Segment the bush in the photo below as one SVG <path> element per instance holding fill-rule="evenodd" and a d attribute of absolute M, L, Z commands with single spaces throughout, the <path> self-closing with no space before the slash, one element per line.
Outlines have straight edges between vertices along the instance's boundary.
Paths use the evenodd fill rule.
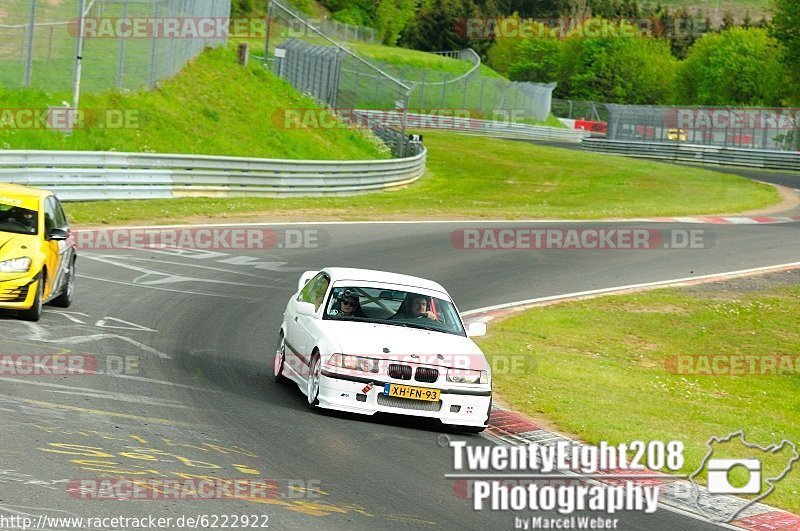
<path fill-rule="evenodd" d="M 670 103 L 674 98 L 673 89 L 678 61 L 671 55 L 669 46 L 665 41 L 642 37 L 588 37 L 575 36 L 562 40 L 550 37 L 535 37 L 520 41 L 499 40 L 489 53 L 491 65 L 507 74 L 513 81 L 558 82 L 555 95 L 565 98 L 636 104 Z"/>
<path fill-rule="evenodd" d="M 767 30 L 758 28 L 733 28 L 717 33 L 710 33 L 703 36 L 690 48 L 686 59 L 680 66 L 676 91 L 680 102 L 704 105 L 733 105 L 780 106 L 785 95 L 787 72 L 781 61 L 777 41 L 768 34 Z"/>
<path fill-rule="evenodd" d="M 574 99 L 593 100 L 616 103 L 645 104 L 672 103 L 674 97 L 673 93 L 678 61 L 671 55 L 669 46 L 665 41 L 646 38 L 593 38 L 580 40 L 580 46 L 575 45 L 564 47 L 565 56 L 577 53 L 577 57 L 563 57 L 564 68 L 570 68 L 561 73 L 560 79 L 566 79 L 571 90 L 571 95 Z"/>

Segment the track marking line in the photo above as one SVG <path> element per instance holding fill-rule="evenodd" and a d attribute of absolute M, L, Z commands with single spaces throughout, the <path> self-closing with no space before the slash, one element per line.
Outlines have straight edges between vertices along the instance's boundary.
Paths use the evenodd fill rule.
<path fill-rule="evenodd" d="M 142 288 L 169 292 L 213 297 L 233 299 L 241 300 L 254 303 L 261 301 L 258 299 L 232 295 L 210 293 L 204 292 L 196 292 L 192 291 L 166 288 L 133 283 L 131 282 L 120 281 L 79 274 L 77 278 L 82 278 L 92 280 L 117 284 L 133 287 L 138 289 Z"/>
<path fill-rule="evenodd" d="M 184 409 L 195 409 L 185 405 L 171 401 L 148 396 L 128 394 L 82 387 L 78 387 L 46 382 L 37 381 L 20 378 L 4 377 L 0 377 L 0 381 L 28 385 L 52 388 L 54 393 L 67 394 L 112 400 L 156 406 L 170 407 Z"/>
<path fill-rule="evenodd" d="M 468 318 L 477 315 L 507 310 L 514 312 L 525 310 L 528 306 L 540 305 L 544 303 L 591 298 L 607 294 L 631 291 L 642 291 L 662 287 L 675 287 L 697 283 L 712 282 L 727 279 L 762 274 L 772 272 L 786 271 L 800 268 L 800 261 L 785 264 L 755 268 L 683 278 L 620 286 L 530 299 L 480 308 L 462 312 L 461 315 Z M 498 316 L 489 315 L 477 320 L 491 320 Z"/>
<path fill-rule="evenodd" d="M 22 398 L 9 395 L 0 395 L 15 401 L 52 409 L 60 409 L 64 410 L 110 417 L 153 423 L 162 424 L 177 427 L 189 427 L 196 428 L 201 425 L 198 423 L 191 423 L 160 418 L 134 415 L 116 412 L 55 403 L 31 399 Z"/>

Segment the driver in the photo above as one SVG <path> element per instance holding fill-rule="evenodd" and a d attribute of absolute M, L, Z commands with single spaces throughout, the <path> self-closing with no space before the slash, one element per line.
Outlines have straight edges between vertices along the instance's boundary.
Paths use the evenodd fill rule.
<path fill-rule="evenodd" d="M 391 318 L 404 318 L 408 319 L 421 318 L 426 318 L 435 320 L 436 318 L 433 312 L 429 310 L 429 302 L 427 297 L 420 295 L 410 294 L 402 303 L 397 313 Z"/>
<path fill-rule="evenodd" d="M 30 229 L 35 228 L 36 221 L 34 212 L 26 209 L 14 207 L 6 212 L 8 222 L 12 223 L 16 223 Z"/>

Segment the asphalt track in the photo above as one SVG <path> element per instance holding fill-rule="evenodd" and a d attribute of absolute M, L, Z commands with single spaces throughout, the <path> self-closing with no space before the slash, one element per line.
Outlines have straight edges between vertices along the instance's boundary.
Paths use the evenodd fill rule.
<path fill-rule="evenodd" d="M 0 351 L 4 354 L 89 354 L 115 373 L 80 376 L 0 378 L 0 516 L 14 515 L 164 517 L 247 514 L 268 515 L 270 528 L 372 529 L 377 528 L 458 529 L 512 529 L 514 518 L 532 513 L 475 511 L 444 476 L 452 471 L 452 451 L 437 444 L 442 427 L 396 417 L 370 419 L 308 412 L 299 389 L 272 382 L 270 365 L 283 309 L 302 271 L 332 265 L 390 270 L 434 279 L 449 289 L 461 311 L 537 297 L 738 270 L 800 261 L 800 223 L 765 225 L 701 225 L 628 223 L 469 223 L 312 224 L 290 228 L 317 231 L 321 245 L 316 248 L 205 252 L 153 250 L 83 251 L 79 265 L 78 302 L 67 312 L 48 307 L 41 323 L 34 325 L 0 317 Z M 703 249 L 493 251 L 456 249 L 451 242 L 452 231 L 468 228 L 515 228 L 637 227 L 661 231 L 703 229 Z M 274 499 L 101 501 L 75 499 L 67 492 L 70 479 L 119 477 L 161 478 L 183 475 L 277 480 L 283 495 Z M 655 514 L 617 514 L 621 529 L 709 529 L 717 526 L 660 508 Z M 493 444 L 479 435 L 449 434 L 474 445 Z M 273 226 L 279 234 L 289 227 Z M 129 368 L 118 371 L 127 358 Z"/>

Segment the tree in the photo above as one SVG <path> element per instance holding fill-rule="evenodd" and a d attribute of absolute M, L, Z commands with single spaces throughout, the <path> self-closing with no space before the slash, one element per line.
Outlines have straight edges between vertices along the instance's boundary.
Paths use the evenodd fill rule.
<path fill-rule="evenodd" d="M 772 8 L 773 14 L 771 34 L 776 38 L 780 46 L 781 58 L 789 73 L 791 85 L 788 92 L 789 101 L 795 105 L 800 104 L 800 0 L 773 0 Z"/>
<path fill-rule="evenodd" d="M 691 47 L 685 61 L 681 64 L 678 75 L 677 92 L 679 101 L 686 104 L 723 105 L 780 106 L 786 90 L 786 69 L 779 59 L 778 42 L 762 29 L 731 28 L 722 32 L 705 34 Z"/>
<path fill-rule="evenodd" d="M 546 37 L 527 39 L 517 47 L 515 60 L 508 70 L 508 77 L 513 81 L 544 82 L 550 82 L 557 81 L 560 61 L 561 41 Z"/>
<path fill-rule="evenodd" d="M 559 75 L 559 86 L 569 90 L 569 94 L 558 94 L 576 99 L 635 104 L 672 103 L 677 62 L 670 52 L 668 44 L 660 40 L 644 38 L 585 38 L 581 39 L 567 39 L 559 62 L 562 66 Z"/>
<path fill-rule="evenodd" d="M 749 10 L 746 10 L 745 13 L 744 17 L 742 21 L 742 27 L 747 29 L 753 26 L 752 19 Z"/>
<path fill-rule="evenodd" d="M 735 26 L 735 20 L 733 15 L 730 10 L 726 10 L 723 16 L 721 29 L 725 30 L 729 29 Z"/>

